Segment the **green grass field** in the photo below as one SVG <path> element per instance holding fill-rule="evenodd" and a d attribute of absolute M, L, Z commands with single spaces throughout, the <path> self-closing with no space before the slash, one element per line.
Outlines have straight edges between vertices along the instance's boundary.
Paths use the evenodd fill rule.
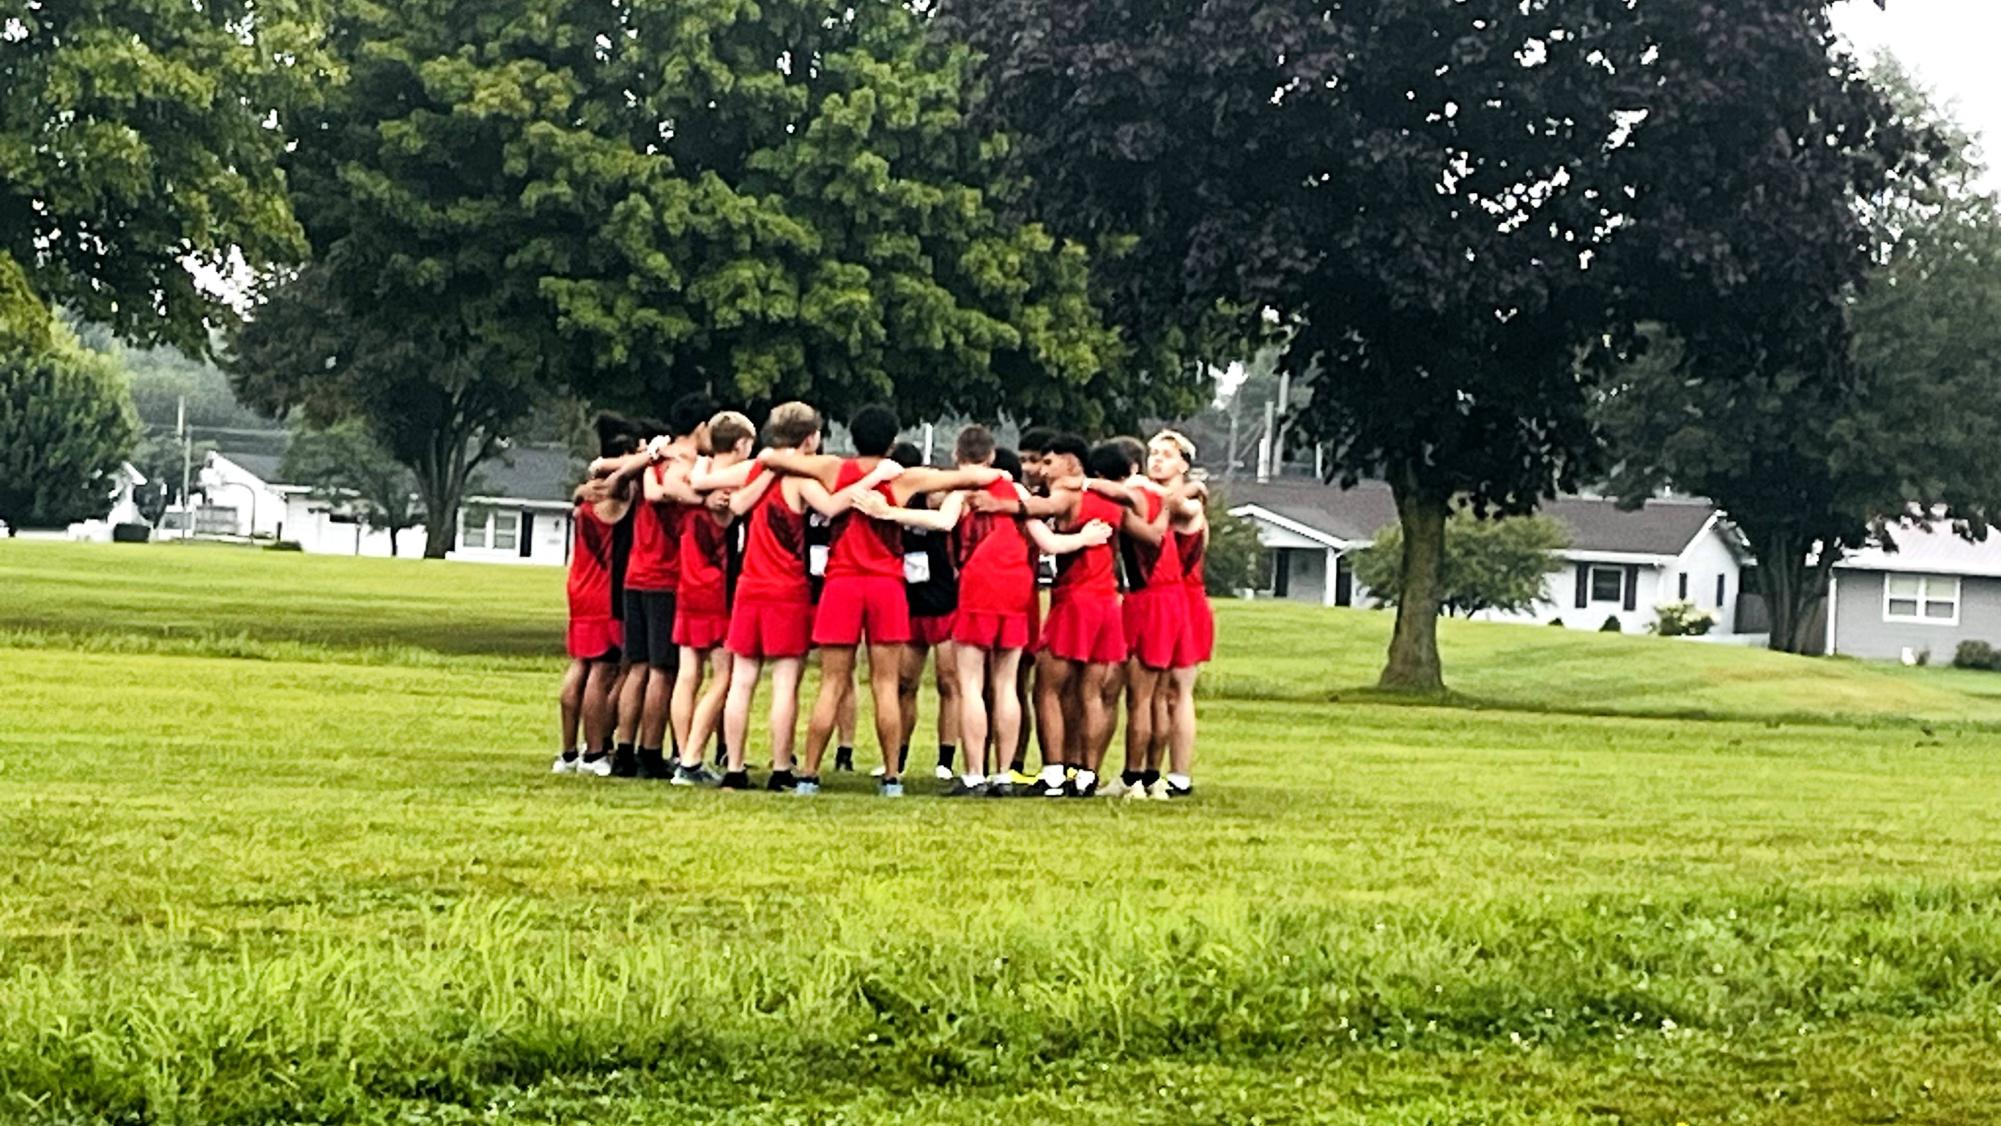
<path fill-rule="evenodd" d="M 817 801 L 548 776 L 563 580 L 555 570 L 328 558 L 188 546 L 0 545 L 0 1122 L 717 1122 L 1992 1123 L 2001 1104 L 2001 677 L 1798 659 L 1692 643 L 1451 622 L 1441 632 L 1454 696 L 1441 705 L 1386 700 L 1367 690 L 1388 631 L 1386 615 L 1265 605 L 1221 606 L 1222 653 L 1205 680 L 1197 799 L 1188 803 L 879 801 L 848 779 Z"/>

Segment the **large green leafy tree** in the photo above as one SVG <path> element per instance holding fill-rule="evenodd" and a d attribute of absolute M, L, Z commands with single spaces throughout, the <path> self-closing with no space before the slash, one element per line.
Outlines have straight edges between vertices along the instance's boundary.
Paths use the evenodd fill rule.
<path fill-rule="evenodd" d="M 0 32 L 0 322 L 14 339 L 47 343 L 47 306 L 61 305 L 137 341 L 174 343 L 194 353 L 207 348 L 207 325 L 229 320 L 229 309 L 195 280 L 201 266 L 223 271 L 236 259 L 253 266 L 296 258 L 305 249 L 276 163 L 286 139 L 273 120 L 292 105 L 315 67 L 304 0 L 27 0 L 11 6 Z"/>
<path fill-rule="evenodd" d="M 0 518 L 12 526 L 58 526 L 79 520 L 104 516 L 110 505 L 112 477 L 137 440 L 138 424 L 124 374 L 113 359 L 82 347 L 69 328 L 52 324 L 48 346 L 37 350 L 18 348 L 0 350 Z"/>
<path fill-rule="evenodd" d="M 1954 522 L 1967 534 L 1982 534 L 2001 507 L 2001 465 L 1992 454 L 2001 428 L 2001 207 L 1974 187 L 1981 170 L 1971 157 L 1971 139 L 1922 95 L 1892 63 L 1873 75 L 1910 122 L 1945 140 L 1933 163 L 1867 199 L 1860 208 L 1878 247 L 1878 264 L 1850 304 L 1854 346 L 1825 370 L 1791 366 L 1727 380 L 1693 378 L 1688 349 L 1671 331 L 1656 328 L 1649 352 L 1621 373 L 1603 401 L 1602 420 L 1622 456 L 1612 486 L 1635 501 L 1667 484 L 1713 497 L 1745 533 L 1758 560 L 1759 583 L 1772 617 L 1771 647 L 1798 653 L 1819 643 L 1812 629 L 1833 569 L 1847 551 L 1875 537 L 1894 543 L 1897 525 L 1914 515 L 1932 514 Z"/>
<path fill-rule="evenodd" d="M 425 0 L 339 6 L 330 43 L 347 76 L 302 125 L 287 171 L 318 262 L 304 276 L 274 284 L 257 316 L 347 324 L 361 330 L 339 338 L 253 331 L 239 367 L 249 398 L 270 408 L 355 411 L 417 475 L 433 527 L 452 521 L 464 476 L 533 405 L 564 392 L 655 412 L 673 395 L 699 388 L 750 408 L 802 396 L 837 414 L 860 401 L 891 398 L 910 416 L 1130 417 L 1163 396 L 1125 371 L 1120 343 L 1090 302 L 1085 251 L 1002 213 L 1017 188 L 997 171 L 1005 141 L 968 123 L 968 52 L 929 41 L 913 12 L 887 0 L 852 5 L 790 0 L 645 0 L 620 5 L 568 0 Z"/>
<path fill-rule="evenodd" d="M 1877 187 L 1910 147 L 1880 98 L 1836 51 L 1820 1 L 1780 0 L 1724 5 L 1704 0 L 1471 0 L 1453 4 L 1407 0 L 1218 0 L 1172 5 L 1110 0 L 1051 6 L 1033 0 L 946 0 L 939 27 L 984 51 L 990 118 L 1022 139 L 1016 151 L 1045 221 L 1137 235 L 1111 287 L 1145 317 L 1173 307 L 1192 320 L 1222 306 L 1271 314 L 1286 332 L 1286 369 L 1314 373 L 1296 433 L 1329 449 L 1330 471 L 1346 480 L 1381 474 L 1394 489 L 1403 535 L 1405 587 L 1382 684 L 1428 692 L 1443 686 L 1435 638 L 1446 517 L 1459 500 L 1483 512 L 1522 512 L 1603 468 L 1591 394 L 1643 315 L 1680 324 L 1695 354 L 1732 357 L 1733 368 L 1808 366 L 1845 346 L 1840 294 L 1866 269 L 1866 238 L 1850 202 Z"/>

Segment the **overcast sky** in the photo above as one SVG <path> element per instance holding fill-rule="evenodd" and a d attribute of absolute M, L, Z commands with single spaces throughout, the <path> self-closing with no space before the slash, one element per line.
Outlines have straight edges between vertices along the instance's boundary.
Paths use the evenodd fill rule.
<path fill-rule="evenodd" d="M 2001 148 L 2001 72 L 1997 72 L 1995 49 L 2001 41 L 2001 0 L 1888 0 L 1888 11 L 1880 10 L 1872 0 L 1846 0 L 1832 8 L 1833 25 L 1867 58 L 1886 48 L 1940 100 L 1949 104 L 1955 118 L 1981 139 L 1988 168 L 1983 185 L 1989 190 L 2001 190 L 2001 170 L 1994 167 Z"/>

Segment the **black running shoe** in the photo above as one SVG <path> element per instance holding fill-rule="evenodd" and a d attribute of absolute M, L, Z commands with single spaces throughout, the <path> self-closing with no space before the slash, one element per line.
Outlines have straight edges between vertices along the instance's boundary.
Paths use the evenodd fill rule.
<path fill-rule="evenodd" d="M 837 772 L 852 772 L 854 768 L 854 752 L 852 747 L 846 746 L 839 746 L 836 751 L 836 755 L 833 769 Z"/>
<path fill-rule="evenodd" d="M 1067 783 L 1063 781 L 1051 782 L 1044 778 L 1038 777 L 1025 791 L 1030 796 L 1058 798 L 1065 796 Z"/>
<path fill-rule="evenodd" d="M 615 750 L 612 760 L 611 773 L 613 777 L 626 778 L 637 777 L 639 772 L 638 760 L 636 755 L 632 752 L 624 749 Z"/>
<path fill-rule="evenodd" d="M 750 790 L 750 781 L 746 771 L 738 770 L 725 773 L 718 784 L 718 788 L 724 790 Z"/>
<path fill-rule="evenodd" d="M 962 777 L 955 777 L 952 782 L 940 791 L 940 796 L 946 798 L 978 797 L 985 796 L 990 792 L 986 783 L 968 784 Z"/>
<path fill-rule="evenodd" d="M 637 776 L 642 779 L 653 780 L 670 780 L 674 773 L 674 765 L 666 759 L 663 750 L 641 750 L 638 755 Z"/>
<path fill-rule="evenodd" d="M 795 788 L 797 780 L 792 770 L 773 770 L 767 780 L 766 789 L 775 792 L 788 792 Z"/>
<path fill-rule="evenodd" d="M 1066 796 L 1076 798 L 1086 798 L 1095 796 L 1098 789 L 1098 781 L 1094 779 L 1088 782 L 1080 782 L 1075 779 L 1071 779 L 1066 782 Z"/>
<path fill-rule="evenodd" d="M 1010 782 L 1004 780 L 999 782 L 988 782 L 986 792 L 986 796 L 997 798 L 1012 798 L 1016 793 L 1014 785 Z"/>

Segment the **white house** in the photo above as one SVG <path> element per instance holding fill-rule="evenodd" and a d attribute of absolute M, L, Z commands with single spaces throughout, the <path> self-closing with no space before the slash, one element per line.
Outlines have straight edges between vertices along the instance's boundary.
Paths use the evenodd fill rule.
<path fill-rule="evenodd" d="M 1961 641 L 1984 641 L 2001 649 L 2001 529 L 1988 528 L 1985 539 L 1975 543 L 1955 533 L 1947 523 L 1936 523 L 1893 530 L 1894 549 L 1883 542 L 1861 549 L 1836 565 L 1827 603 L 1825 649 L 1832 653 L 1871 659 L 1917 659 L 1922 655 L 1934 663 L 1949 663 Z"/>
<path fill-rule="evenodd" d="M 474 473 L 473 491 L 462 501 L 454 543 L 447 553 L 449 558 L 494 562 L 567 565 L 571 535 L 570 488 L 582 471 L 564 449 L 518 446 L 481 465 Z M 390 556 L 390 534 L 361 524 L 350 503 L 316 494 L 310 487 L 277 482 L 280 457 L 224 452 L 213 454 L 204 469 L 203 486 L 211 504 L 230 496 L 256 497 L 259 506 L 254 517 L 247 509 L 236 510 L 234 526 L 240 534 L 254 522 L 258 535 L 295 541 L 308 553 Z M 420 525 L 398 533 L 395 553 L 407 557 L 422 556 L 428 536 Z M 207 490 L 210 466 L 217 469 L 216 481 L 233 483 L 213 492 Z"/>
<path fill-rule="evenodd" d="M 1543 602 L 1524 615 L 1482 614 L 1490 620 L 1560 622 L 1571 628 L 1598 630 L 1608 618 L 1616 618 L 1625 632 L 1642 632 L 1657 622 L 1659 605 L 1683 600 L 1716 615 L 1715 636 L 1762 631 L 1762 605 L 1746 605 L 1741 587 L 1747 555 L 1741 540 L 1712 503 L 1690 499 L 1657 499 L 1629 512 L 1605 498 L 1567 497 L 1544 504 L 1542 511 L 1567 528 L 1571 545 L 1561 553 L 1565 568 L 1549 577 Z M 1267 554 L 1265 591 L 1273 596 L 1334 606 L 1367 605 L 1370 594 L 1353 579 L 1349 554 L 1372 543 L 1377 530 L 1397 522 L 1391 489 L 1383 482 L 1363 482 L 1350 490 L 1314 482 L 1232 483 L 1226 487 L 1232 513 L 1252 520 Z"/>

